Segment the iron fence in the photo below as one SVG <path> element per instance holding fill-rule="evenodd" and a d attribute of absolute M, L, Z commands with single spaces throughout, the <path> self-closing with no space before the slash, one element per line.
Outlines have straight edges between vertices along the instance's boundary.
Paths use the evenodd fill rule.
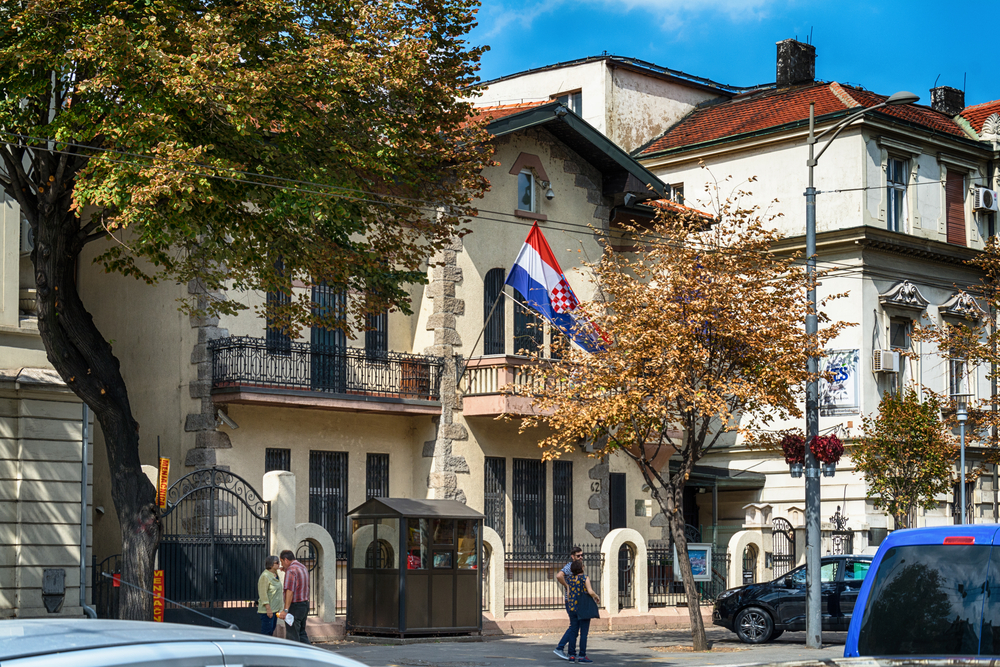
<path fill-rule="evenodd" d="M 556 575 L 570 561 L 566 550 L 554 550 L 550 544 L 545 551 L 530 549 L 515 549 L 507 554 L 504 564 L 504 584 L 505 610 L 530 610 L 559 609 L 564 607 L 564 589 L 558 582 Z M 604 562 L 599 543 L 592 545 L 581 545 L 585 570 L 595 591 L 599 591 Z"/>
<path fill-rule="evenodd" d="M 682 606 L 687 603 L 687 598 L 682 581 L 675 581 L 673 562 L 673 549 L 656 548 L 647 550 L 648 574 L 648 594 L 650 607 Z M 729 553 L 713 550 L 712 557 L 712 581 L 697 582 L 697 589 L 702 603 L 713 602 L 720 593 L 728 588 L 727 579 L 730 557 Z"/>
<path fill-rule="evenodd" d="M 364 349 L 293 342 L 277 351 L 263 338 L 235 336 L 209 341 L 209 348 L 212 354 L 212 380 L 214 389 L 235 388 L 262 388 L 308 390 L 347 395 L 433 401 L 440 401 L 440 380 L 443 358 L 394 352 L 369 351 Z"/>
<path fill-rule="evenodd" d="M 92 605 L 99 619 L 117 619 L 119 615 L 119 597 L 120 587 L 115 587 L 113 581 L 102 574 L 121 575 L 121 554 L 116 554 L 106 558 L 98 563 L 96 557 L 92 557 Z"/>

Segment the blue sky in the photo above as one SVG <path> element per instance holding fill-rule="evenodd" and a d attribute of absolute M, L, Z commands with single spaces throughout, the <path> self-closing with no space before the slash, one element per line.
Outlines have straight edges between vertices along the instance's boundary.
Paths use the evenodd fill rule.
<path fill-rule="evenodd" d="M 794 36 L 804 42 L 812 32 L 811 42 L 817 47 L 816 78 L 859 85 L 884 95 L 907 89 L 921 96 L 921 104 L 929 104 L 929 90 L 936 83 L 966 90 L 967 106 L 1000 98 L 1000 54 L 994 22 L 988 18 L 990 3 L 968 5 L 952 2 L 853 0 L 825 2 L 742 0 L 566 0 L 483 0 L 478 26 L 471 35 L 471 42 L 492 47 L 482 58 L 481 78 L 487 80 L 527 69 L 607 52 L 632 57 L 732 85 L 745 86 L 775 81 L 775 42 Z"/>

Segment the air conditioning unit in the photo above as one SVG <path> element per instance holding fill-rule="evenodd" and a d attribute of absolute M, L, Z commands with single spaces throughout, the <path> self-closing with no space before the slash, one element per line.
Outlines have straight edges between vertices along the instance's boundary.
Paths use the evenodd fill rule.
<path fill-rule="evenodd" d="M 898 352 L 889 350 L 875 350 L 873 353 L 873 360 L 872 364 L 873 372 L 890 373 L 895 373 L 899 372 L 900 364 L 900 355 Z"/>
<path fill-rule="evenodd" d="M 974 187 L 974 202 L 973 206 L 975 210 L 992 211 L 998 211 L 998 194 L 996 190 L 980 187 Z"/>
<path fill-rule="evenodd" d="M 20 251 L 21 255 L 30 253 L 34 248 L 34 238 L 33 233 L 26 217 L 22 213 L 21 217 L 20 236 Z"/>

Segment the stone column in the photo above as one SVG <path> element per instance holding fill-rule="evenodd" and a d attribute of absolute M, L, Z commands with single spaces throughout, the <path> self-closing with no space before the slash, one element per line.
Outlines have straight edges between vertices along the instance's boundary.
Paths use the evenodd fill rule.
<path fill-rule="evenodd" d="M 218 327 L 219 317 L 199 316 L 191 315 L 190 320 L 191 327 L 197 330 L 197 341 L 191 355 L 191 364 L 197 367 L 196 379 L 189 383 L 190 398 L 200 400 L 200 407 L 198 411 L 187 414 L 184 428 L 185 432 L 195 433 L 195 446 L 187 451 L 184 464 L 188 467 L 199 468 L 212 467 L 216 465 L 216 450 L 232 447 L 229 436 L 216 428 L 216 408 L 211 396 L 212 378 L 212 358 L 207 344 L 211 340 L 227 337 L 229 333 L 227 329 Z M 188 286 L 188 292 L 197 296 L 198 309 L 203 309 L 207 304 L 209 299 L 221 300 L 227 298 L 224 291 L 209 292 L 200 280 L 192 280 Z"/>

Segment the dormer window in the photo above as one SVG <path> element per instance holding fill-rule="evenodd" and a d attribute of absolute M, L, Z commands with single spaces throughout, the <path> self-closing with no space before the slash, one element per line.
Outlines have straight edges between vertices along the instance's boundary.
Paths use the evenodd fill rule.
<path fill-rule="evenodd" d="M 582 91 L 576 91 L 561 94 L 554 97 L 555 101 L 559 102 L 566 106 L 569 110 L 578 115 L 582 115 Z"/>
<path fill-rule="evenodd" d="M 533 212 L 537 212 L 537 198 L 534 180 L 534 175 L 530 169 L 522 169 L 518 175 L 518 197 L 517 206 L 518 210 Z"/>

